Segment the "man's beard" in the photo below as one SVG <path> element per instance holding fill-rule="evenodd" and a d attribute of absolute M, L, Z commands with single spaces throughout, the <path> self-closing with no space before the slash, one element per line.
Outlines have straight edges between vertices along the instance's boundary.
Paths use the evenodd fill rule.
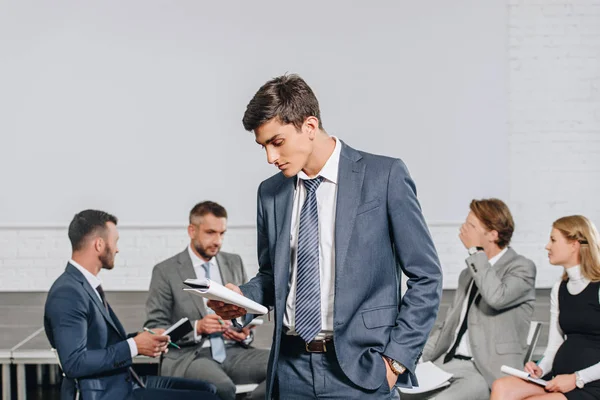
<path fill-rule="evenodd" d="M 110 250 L 108 246 L 107 246 L 104 253 L 99 257 L 99 259 L 102 265 L 102 269 L 106 269 L 110 270 L 114 268 L 114 256 Z"/>
<path fill-rule="evenodd" d="M 208 254 L 205 248 L 204 248 L 200 245 L 196 243 L 194 243 L 194 248 L 203 259 L 209 261 L 213 258 L 213 255 Z"/>

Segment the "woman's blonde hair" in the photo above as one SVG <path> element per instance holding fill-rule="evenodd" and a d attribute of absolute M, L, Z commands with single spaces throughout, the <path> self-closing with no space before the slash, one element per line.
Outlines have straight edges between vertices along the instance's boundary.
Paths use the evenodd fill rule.
<path fill-rule="evenodd" d="M 600 281 L 600 236 L 595 226 L 590 220 L 583 216 L 579 215 L 561 217 L 553 223 L 553 227 L 562 233 L 565 238 L 570 241 L 577 241 L 581 244 L 579 253 L 580 259 L 580 264 L 582 275 L 593 282 Z M 563 275 L 563 280 L 568 280 L 566 272 Z"/>

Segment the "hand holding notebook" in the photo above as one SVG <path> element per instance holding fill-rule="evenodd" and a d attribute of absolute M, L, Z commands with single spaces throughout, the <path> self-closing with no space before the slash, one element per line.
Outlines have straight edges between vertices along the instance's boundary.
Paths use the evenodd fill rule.
<path fill-rule="evenodd" d="M 248 313 L 262 315 L 267 313 L 268 309 L 262 305 L 239 294 L 209 279 L 204 278 L 202 279 L 186 279 L 183 283 L 189 287 L 183 289 L 183 290 L 204 298 L 238 306 L 246 309 Z"/>

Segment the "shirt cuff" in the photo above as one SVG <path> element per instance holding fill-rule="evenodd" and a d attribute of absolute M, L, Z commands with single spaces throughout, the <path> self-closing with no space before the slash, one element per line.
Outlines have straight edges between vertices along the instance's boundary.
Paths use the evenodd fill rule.
<path fill-rule="evenodd" d="M 133 338 L 130 338 L 126 340 L 128 344 L 130 349 L 131 357 L 132 359 L 138 355 L 138 349 L 136 344 Z"/>
<path fill-rule="evenodd" d="M 579 371 L 578 372 L 580 379 L 584 382 L 582 383 L 587 384 L 591 382 L 599 379 L 597 375 L 600 375 L 600 363 L 598 363 L 586 368 Z"/>
<path fill-rule="evenodd" d="M 201 341 L 202 339 L 202 335 L 199 335 L 197 331 L 197 325 L 199 321 L 200 320 L 196 320 L 194 324 L 194 341 L 197 343 Z"/>

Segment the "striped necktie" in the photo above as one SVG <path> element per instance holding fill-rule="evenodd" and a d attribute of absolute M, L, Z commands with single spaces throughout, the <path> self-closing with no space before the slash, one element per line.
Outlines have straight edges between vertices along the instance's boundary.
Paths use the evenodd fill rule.
<path fill-rule="evenodd" d="M 219 363 L 223 363 L 226 357 L 226 351 L 224 341 L 221 333 L 214 333 L 209 335 L 209 338 L 211 346 L 211 352 L 213 360 Z M 210 280 L 210 262 L 201 264 L 205 271 L 205 277 Z M 207 313 L 214 313 L 213 309 L 207 308 Z"/>
<path fill-rule="evenodd" d="M 297 255 L 297 283 L 295 305 L 295 330 L 305 342 L 310 342 L 321 330 L 321 303 L 319 255 L 319 240 L 318 211 L 316 191 L 324 178 L 320 177 L 309 180 L 303 180 L 306 191 L 306 198 L 300 213 Z"/>

